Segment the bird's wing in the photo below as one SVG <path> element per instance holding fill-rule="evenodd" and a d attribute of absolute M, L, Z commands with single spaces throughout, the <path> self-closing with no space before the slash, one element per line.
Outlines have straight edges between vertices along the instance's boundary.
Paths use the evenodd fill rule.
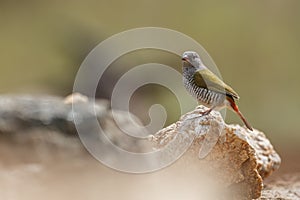
<path fill-rule="evenodd" d="M 239 97 L 237 93 L 229 86 L 225 84 L 225 83 L 209 70 L 207 69 L 203 69 L 195 72 L 194 76 L 195 84 L 200 87 L 205 88 L 207 88 L 213 91 L 225 94 L 225 95 L 229 95 L 235 98 L 235 99 L 239 99 Z"/>

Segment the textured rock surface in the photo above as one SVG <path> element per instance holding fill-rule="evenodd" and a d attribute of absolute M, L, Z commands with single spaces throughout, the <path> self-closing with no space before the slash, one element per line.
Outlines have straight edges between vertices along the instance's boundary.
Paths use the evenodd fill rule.
<path fill-rule="evenodd" d="M 263 133 L 257 130 L 256 130 L 252 132 L 247 131 L 246 129 L 237 125 L 228 125 L 234 130 L 234 134 L 238 135 L 241 138 L 248 142 L 255 151 L 255 155 L 257 158 L 257 169 L 259 173 L 262 178 L 265 178 L 272 174 L 272 172 L 278 169 L 280 165 L 281 161 L 281 159 L 274 149 L 270 142 Z"/>
<path fill-rule="evenodd" d="M 263 178 L 269 175 L 280 166 L 280 158 L 274 150 L 269 141 L 262 132 L 255 130 L 252 133 L 245 128 L 238 125 L 226 125 L 218 112 L 213 112 L 209 115 L 200 117 L 199 113 L 207 108 L 199 105 L 195 110 L 182 116 L 179 121 L 160 131 L 153 136 L 152 140 L 158 149 L 163 148 L 170 143 L 183 142 L 191 142 L 191 140 L 184 140 L 178 138 L 186 137 L 193 138 L 190 147 L 180 160 L 194 158 L 200 171 L 204 169 L 209 174 L 220 183 L 231 189 L 230 196 L 234 195 L 235 199 L 254 199 L 260 197 L 263 186 Z"/>
<path fill-rule="evenodd" d="M 290 174 L 286 174 L 276 179 L 274 179 L 268 180 L 266 184 L 262 193 L 261 200 L 272 200 L 276 199 L 287 200 L 295 200 L 300 199 L 300 173 L 294 173 Z"/>
<path fill-rule="evenodd" d="M 85 184 L 81 184 L 76 178 L 85 171 L 83 176 L 88 184 L 92 178 L 95 185 L 101 184 L 106 185 L 111 180 L 123 181 L 123 185 L 117 186 L 112 182 L 112 188 L 119 187 L 127 188 L 126 191 L 133 191 L 138 187 L 142 198 L 147 193 L 147 199 L 182 199 L 190 195 L 190 199 L 203 199 L 205 190 L 209 196 L 217 191 L 225 195 L 227 190 L 222 192 L 222 188 L 230 188 L 233 193 L 227 194 L 230 199 L 248 199 L 260 197 L 262 187 L 262 180 L 278 168 L 281 160 L 266 137 L 260 131 L 249 132 L 245 128 L 235 125 L 226 125 L 218 112 L 212 112 L 209 116 L 199 117 L 199 111 L 202 111 L 203 107 L 199 107 L 195 110 L 182 116 L 180 120 L 155 134 L 152 138 L 152 143 L 156 149 L 164 148 L 172 143 L 169 150 L 159 159 L 168 159 L 175 151 L 184 152 L 184 147 L 189 147 L 183 156 L 171 166 L 155 173 L 138 176 L 123 175 L 118 173 L 103 179 L 104 174 L 99 175 L 98 168 L 90 167 L 86 172 L 86 165 L 98 165 L 86 152 L 78 139 L 72 116 L 72 102 L 78 103 L 81 116 L 84 120 L 88 120 L 92 112 L 96 111 L 99 122 L 112 134 L 108 136 L 112 142 L 127 150 L 143 151 L 146 144 L 130 139 L 117 128 L 107 101 L 98 100 L 94 109 L 87 98 L 79 95 L 66 98 L 44 96 L 40 97 L 26 96 L 0 96 L 0 103 L 0 172 L 5 178 L 0 180 L 0 196 L 9 193 L 16 199 L 32 199 L 26 188 L 19 196 L 15 196 L 16 185 L 27 176 L 32 178 L 26 178 L 26 185 L 36 184 L 36 188 L 29 188 L 40 192 L 41 196 L 46 196 L 38 186 L 43 185 L 54 194 L 56 190 L 54 185 L 60 184 L 57 180 L 64 180 L 57 188 L 76 182 L 77 193 L 74 193 L 74 199 L 82 199 L 80 195 Z M 299 181 L 292 186 L 286 185 L 288 181 L 275 181 L 266 185 L 262 195 L 262 199 L 280 198 L 285 199 L 293 199 L 299 190 Z M 97 200 L 103 194 L 110 196 L 109 190 L 100 192 L 98 186 L 93 189 L 87 190 L 94 194 Z M 128 116 L 121 112 L 117 112 L 116 116 L 125 126 L 129 126 Z M 51 174 L 51 170 L 48 166 L 63 166 L 59 172 Z M 49 180 L 55 180 L 53 186 L 48 186 L 44 181 L 43 176 L 49 176 Z M 215 180 L 217 184 L 206 190 L 205 186 L 209 185 L 208 179 Z M 102 168 L 107 174 L 111 173 L 107 168 Z M 14 173 L 15 169 L 20 169 L 21 173 Z M 24 166 L 30 166 L 29 173 Z M 154 196 L 153 186 L 156 186 L 156 191 Z M 74 179 L 68 181 L 68 177 L 74 177 Z M 165 198 L 160 197 L 163 192 Z M 35 182 L 37 177 L 42 178 Z M 39 172 L 39 166 L 43 169 Z M 133 182 L 132 186 L 127 182 Z M 70 195 L 65 193 L 66 198 Z"/>

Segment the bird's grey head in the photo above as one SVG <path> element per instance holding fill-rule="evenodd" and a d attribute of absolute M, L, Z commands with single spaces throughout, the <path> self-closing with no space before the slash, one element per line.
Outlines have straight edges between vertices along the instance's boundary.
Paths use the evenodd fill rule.
<path fill-rule="evenodd" d="M 182 58 L 183 63 L 183 67 L 192 67 L 198 69 L 205 68 L 205 67 L 202 62 L 199 55 L 196 52 L 192 51 L 187 51 L 183 53 Z"/>

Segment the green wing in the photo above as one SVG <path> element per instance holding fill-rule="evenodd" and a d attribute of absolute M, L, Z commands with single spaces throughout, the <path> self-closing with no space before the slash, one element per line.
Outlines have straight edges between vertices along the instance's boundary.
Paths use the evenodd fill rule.
<path fill-rule="evenodd" d="M 202 69 L 204 70 L 199 70 L 195 72 L 194 77 L 195 82 L 197 86 L 204 88 L 207 88 L 213 91 L 234 97 L 235 99 L 239 99 L 239 97 L 237 93 L 229 86 L 225 84 L 225 83 L 209 70 L 207 69 Z"/>

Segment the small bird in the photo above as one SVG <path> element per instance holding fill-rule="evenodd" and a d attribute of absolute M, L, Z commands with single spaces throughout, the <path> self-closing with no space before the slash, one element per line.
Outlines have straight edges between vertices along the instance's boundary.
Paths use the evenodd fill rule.
<path fill-rule="evenodd" d="M 229 86 L 226 84 L 208 69 L 202 62 L 199 55 L 195 52 L 191 51 L 184 52 L 182 57 L 183 65 L 183 82 L 185 87 L 190 94 L 198 100 L 198 103 L 202 104 L 209 108 L 209 109 L 201 113 L 203 115 L 207 115 L 213 110 L 219 110 L 225 107 L 231 108 L 235 112 L 236 112 L 241 119 L 249 130 L 253 131 L 251 126 L 239 110 L 236 102 L 239 98 L 238 94 Z"/>

